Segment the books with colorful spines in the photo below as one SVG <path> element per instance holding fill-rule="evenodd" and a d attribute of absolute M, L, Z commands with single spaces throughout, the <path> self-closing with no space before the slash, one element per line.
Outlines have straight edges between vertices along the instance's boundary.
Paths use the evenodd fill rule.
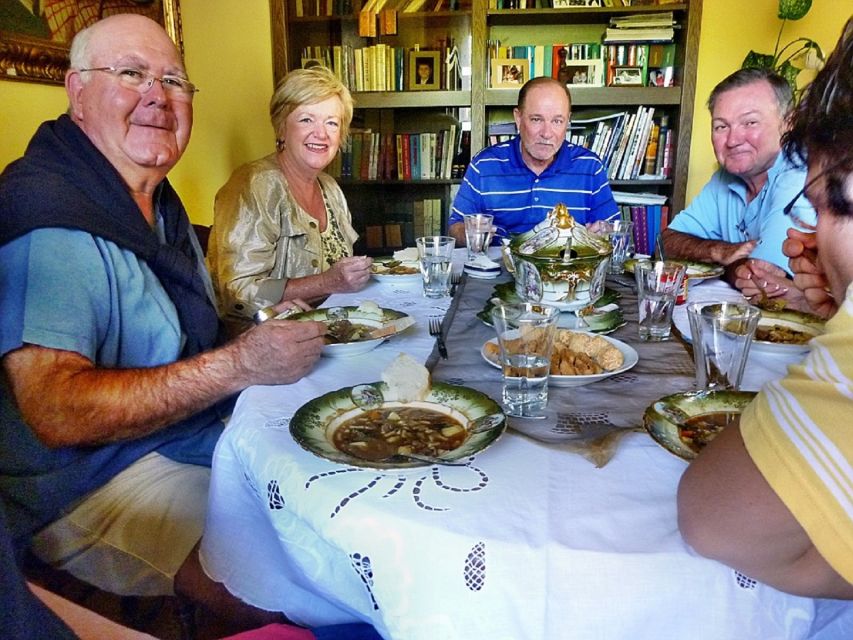
<path fill-rule="evenodd" d="M 608 177 L 612 180 L 617 179 L 626 157 L 629 152 L 629 146 L 636 129 L 637 123 L 641 114 L 643 107 L 639 106 L 636 113 L 631 114 L 626 124 L 621 133 L 619 143 L 611 163 L 608 168 Z"/>
<path fill-rule="evenodd" d="M 421 179 L 428 179 L 432 177 L 430 174 L 431 162 L 432 143 L 430 135 L 428 132 L 423 132 L 416 134 L 419 138 L 419 145 L 420 157 L 419 162 L 420 172 L 418 176 Z"/>
<path fill-rule="evenodd" d="M 391 133 L 386 133 L 385 136 L 386 146 L 385 179 L 392 180 L 398 179 L 396 160 L 397 155 L 396 144 L 396 137 Z"/>
<path fill-rule="evenodd" d="M 657 122 L 653 122 L 649 136 L 649 138 L 645 153 L 642 175 L 653 176 L 657 175 L 657 168 L 656 161 L 657 157 L 658 141 L 660 127 Z"/>
<path fill-rule="evenodd" d="M 379 160 L 380 148 L 380 142 L 381 136 L 379 132 L 374 132 L 371 136 L 371 148 L 369 172 L 369 180 L 376 180 L 378 177 Z"/>
<path fill-rule="evenodd" d="M 363 137 L 362 130 L 350 130 L 351 144 L 351 170 L 349 175 L 354 179 L 359 179 L 361 175 L 361 164 Z"/>
<path fill-rule="evenodd" d="M 647 218 L 647 213 L 646 206 L 642 205 L 631 206 L 631 213 L 634 224 L 634 231 L 635 251 L 639 253 L 650 255 L 648 235 Z"/>
<path fill-rule="evenodd" d="M 362 152 L 360 164 L 360 173 L 359 178 L 363 180 L 370 180 L 371 164 L 371 156 L 373 148 L 373 132 L 370 130 L 366 130 L 362 135 L 363 139 L 361 148 Z"/>
<path fill-rule="evenodd" d="M 618 175 L 619 179 L 626 180 L 632 179 L 634 167 L 637 161 L 638 154 L 644 153 L 648 134 L 647 126 L 650 116 L 654 109 L 641 106 L 639 109 L 639 116 L 629 144 L 629 149 L 626 155 Z"/>
<path fill-rule="evenodd" d="M 658 140 L 655 163 L 657 176 L 666 177 L 664 169 L 664 158 L 667 132 L 669 128 L 669 116 L 666 114 L 662 114 L 660 120 L 659 125 Z"/>
<path fill-rule="evenodd" d="M 421 178 L 420 153 L 420 135 L 415 133 L 409 136 L 410 157 L 411 173 L 411 180 L 417 180 Z"/>
<path fill-rule="evenodd" d="M 645 157 L 651 131 L 652 127 L 652 120 L 655 109 L 654 107 L 649 107 L 644 120 L 643 127 L 638 138 L 638 145 L 635 152 L 632 165 L 627 173 L 627 179 L 635 179 L 639 174 Z"/>
<path fill-rule="evenodd" d="M 663 165 L 663 173 L 666 178 L 670 178 L 672 173 L 673 151 L 673 145 L 674 135 L 671 127 L 666 133 L 664 146 Z"/>
<path fill-rule="evenodd" d="M 660 205 L 646 205 L 646 222 L 647 234 L 646 234 L 649 250 L 645 252 L 650 254 L 654 252 L 659 232 L 660 220 Z"/>
<path fill-rule="evenodd" d="M 341 167 L 341 177 L 346 178 L 350 178 L 352 175 L 352 133 L 342 142 L 342 149 L 341 156 L 342 160 Z"/>
<path fill-rule="evenodd" d="M 405 164 L 404 159 L 404 146 L 403 139 L 406 134 L 395 134 L 396 142 L 396 175 L 398 180 L 405 180 L 406 178 L 404 167 Z M 406 148 L 406 156 L 408 152 Z"/>

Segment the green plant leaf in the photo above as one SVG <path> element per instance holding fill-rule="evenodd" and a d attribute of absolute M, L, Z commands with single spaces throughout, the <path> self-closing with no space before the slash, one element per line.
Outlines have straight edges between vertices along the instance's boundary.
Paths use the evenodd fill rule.
<path fill-rule="evenodd" d="M 788 61 L 786 61 L 776 69 L 776 72 L 784 78 L 792 88 L 792 89 L 796 94 L 797 88 L 797 77 L 801 70 L 793 65 Z"/>
<path fill-rule="evenodd" d="M 811 8 L 812 0 L 779 0 L 779 9 L 778 18 L 785 20 L 798 20 L 805 16 Z"/>
<path fill-rule="evenodd" d="M 751 50 L 744 59 L 741 68 L 749 68 L 770 69 L 774 69 L 774 56 L 770 54 L 761 54 Z"/>

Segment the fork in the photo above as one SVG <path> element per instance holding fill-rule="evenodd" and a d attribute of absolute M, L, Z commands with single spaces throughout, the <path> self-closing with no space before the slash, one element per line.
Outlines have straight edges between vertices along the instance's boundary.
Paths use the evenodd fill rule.
<path fill-rule="evenodd" d="M 452 271 L 450 274 L 450 296 L 451 298 L 456 295 L 456 288 L 462 280 L 462 272 L 458 271 Z"/>
<path fill-rule="evenodd" d="M 446 347 L 442 333 L 442 318 L 435 316 L 428 317 L 428 326 L 430 335 L 436 338 L 437 345 L 440 356 L 444 359 L 448 359 L 448 356 Z"/>

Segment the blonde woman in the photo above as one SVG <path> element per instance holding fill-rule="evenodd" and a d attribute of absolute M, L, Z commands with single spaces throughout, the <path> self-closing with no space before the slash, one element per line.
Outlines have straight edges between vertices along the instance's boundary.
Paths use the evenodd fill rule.
<path fill-rule="evenodd" d="M 276 87 L 270 103 L 271 122 L 276 135 L 276 152 L 238 168 L 218 193 L 215 200 L 214 222 L 209 245 L 208 264 L 217 293 L 221 313 L 232 329 L 245 328 L 257 310 L 270 306 L 287 307 L 286 301 L 303 300 L 316 303 L 332 293 L 357 291 L 364 287 L 369 279 L 371 258 L 353 256 L 353 245 L 357 238 L 345 198 L 337 183 L 323 171 L 332 162 L 348 132 L 353 112 L 353 101 L 347 88 L 326 68 L 314 67 L 290 72 Z"/>

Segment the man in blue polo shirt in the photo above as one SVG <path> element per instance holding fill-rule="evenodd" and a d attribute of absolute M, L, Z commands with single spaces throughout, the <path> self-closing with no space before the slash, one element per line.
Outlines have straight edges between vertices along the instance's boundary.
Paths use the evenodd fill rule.
<path fill-rule="evenodd" d="M 771 71 L 762 69 L 740 69 L 721 81 L 710 94 L 708 105 L 712 118 L 712 143 L 720 168 L 690 205 L 676 216 L 662 235 L 666 256 L 721 264 L 727 267 L 727 279 L 751 298 L 775 297 L 796 298 L 800 295 L 787 277 L 787 259 L 781 251 L 791 221 L 782 211 L 803 189 L 806 169 L 795 167 L 781 152 L 781 139 L 792 100 L 791 88 L 785 79 Z M 814 220 L 814 211 L 803 197 L 797 201 L 797 216 L 807 221 Z"/>
<path fill-rule="evenodd" d="M 556 204 L 565 204 L 570 214 L 580 223 L 588 223 L 607 218 L 618 211 L 607 180 L 607 172 L 599 158 L 588 149 L 566 142 L 566 133 L 570 120 L 570 96 L 566 86 L 551 78 L 539 77 L 527 82 L 520 90 L 514 116 L 519 135 L 510 141 L 485 148 L 470 163 L 453 204 L 448 231 L 457 241 L 458 246 L 465 246 L 463 215 L 474 213 L 486 213 L 494 215 L 494 224 L 512 234 L 526 232 L 542 221 Z"/>

